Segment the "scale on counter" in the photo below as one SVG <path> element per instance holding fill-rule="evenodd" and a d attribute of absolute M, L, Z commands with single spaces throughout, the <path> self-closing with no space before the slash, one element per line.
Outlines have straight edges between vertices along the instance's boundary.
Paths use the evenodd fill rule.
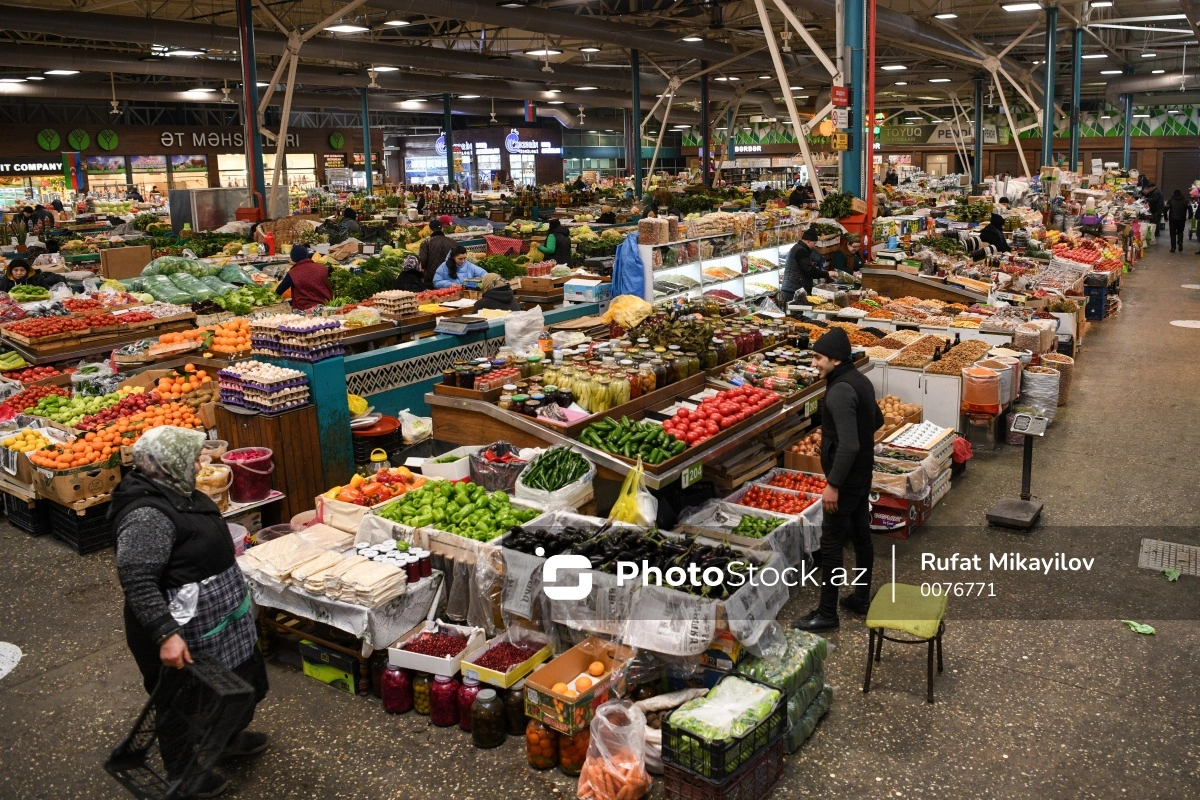
<path fill-rule="evenodd" d="M 434 328 L 435 333 L 453 335 L 463 335 L 471 332 L 486 331 L 490 322 L 485 318 L 472 315 L 465 315 L 457 317 L 439 317 Z"/>
<path fill-rule="evenodd" d="M 1021 434 L 1024 438 L 1021 499 L 1009 498 L 1001 499 L 986 512 L 988 523 L 998 526 L 1023 530 L 1031 530 L 1037 522 L 1045 505 L 1039 500 L 1033 499 L 1031 492 L 1031 480 L 1033 445 L 1034 437 L 1044 437 L 1048 423 L 1047 418 L 1026 413 L 1019 413 L 1014 416 L 1010 432 Z"/>

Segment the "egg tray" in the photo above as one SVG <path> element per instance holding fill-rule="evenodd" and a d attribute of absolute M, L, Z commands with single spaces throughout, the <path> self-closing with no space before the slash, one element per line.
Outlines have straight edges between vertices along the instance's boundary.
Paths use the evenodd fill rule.
<path fill-rule="evenodd" d="M 264 382 L 256 380 L 248 381 L 244 382 L 243 386 L 245 390 L 252 390 L 267 393 L 273 393 L 280 392 L 297 387 L 305 387 L 307 390 L 308 382 L 307 377 L 303 376 L 285 379 L 273 382 Z"/>
<path fill-rule="evenodd" d="M 311 396 L 307 387 L 296 387 L 286 390 L 270 393 L 251 390 L 246 393 L 244 398 L 245 402 L 261 406 L 275 407 L 299 400 L 306 400 Z"/>
<path fill-rule="evenodd" d="M 326 332 L 341 331 L 341 322 L 329 322 L 316 325 L 309 324 L 304 326 L 286 324 L 278 326 L 277 330 L 282 334 L 297 334 L 307 336 Z"/>
<path fill-rule="evenodd" d="M 317 348 L 305 349 L 293 348 L 289 346 L 282 346 L 280 356 L 288 359 L 312 363 L 333 357 L 339 357 L 345 354 L 345 348 L 340 345 L 329 345 Z"/>
<path fill-rule="evenodd" d="M 281 335 L 278 341 L 280 344 L 301 347 L 320 347 L 340 342 L 343 336 L 343 331 L 339 329 L 331 331 L 324 331 L 309 335 L 301 335 L 297 334 Z"/>
<path fill-rule="evenodd" d="M 243 405 L 248 408 L 265 412 L 279 412 L 293 409 L 308 404 L 308 397 L 307 397 L 284 403 L 267 405 L 248 400 Z"/>

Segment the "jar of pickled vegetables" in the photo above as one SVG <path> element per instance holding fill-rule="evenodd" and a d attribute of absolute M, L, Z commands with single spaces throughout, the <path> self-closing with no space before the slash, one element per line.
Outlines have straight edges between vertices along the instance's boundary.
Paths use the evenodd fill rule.
<path fill-rule="evenodd" d="M 632 391 L 628 376 L 625 372 L 618 372 L 613 373 L 611 378 L 610 401 L 610 409 L 628 403 L 632 398 Z"/>
<path fill-rule="evenodd" d="M 503 693 L 507 731 L 508 735 L 515 736 L 523 735 L 526 729 L 527 718 L 525 714 L 524 693 L 524 680 L 520 680 Z"/>
<path fill-rule="evenodd" d="M 541 374 L 543 379 L 543 383 L 557 385 L 559 381 L 560 366 L 551 362 L 545 364 Z"/>
<path fill-rule="evenodd" d="M 506 394 L 501 394 L 498 401 L 498 407 L 503 410 L 511 410 L 513 404 L 512 399 L 512 395 Z"/>
<path fill-rule="evenodd" d="M 590 740 L 590 728 L 585 728 L 573 736 L 560 735 L 559 740 L 559 768 L 565 774 L 571 776 L 578 776 L 582 770 Z"/>
<path fill-rule="evenodd" d="M 594 392 L 592 401 L 593 403 L 592 413 L 602 413 L 608 411 L 612 406 L 612 382 L 610 378 L 598 372 L 593 379 Z"/>
<path fill-rule="evenodd" d="M 438 675 L 431 686 L 430 695 L 430 717 L 433 724 L 440 727 L 451 727 L 459 722 L 458 706 L 458 694 L 459 686 L 457 680 L 451 676 Z"/>
<path fill-rule="evenodd" d="M 699 355 L 695 352 L 691 351 L 687 351 L 684 355 L 685 360 L 687 361 L 688 367 L 689 377 L 693 375 L 699 374 L 702 368 Z"/>
<path fill-rule="evenodd" d="M 461 728 L 465 731 L 471 731 L 471 707 L 480 691 L 480 684 L 478 679 L 465 675 L 458 690 L 458 721 Z"/>
<path fill-rule="evenodd" d="M 655 372 L 655 383 L 658 388 L 663 388 L 669 385 L 668 374 L 666 365 L 662 358 L 653 358 L 648 362 L 650 367 Z"/>
<path fill-rule="evenodd" d="M 471 718 L 470 723 L 473 743 L 478 748 L 493 748 L 503 744 L 506 737 L 506 722 L 504 705 L 494 688 L 486 688 L 479 692 L 472 705 L 470 714 Z"/>
<path fill-rule="evenodd" d="M 679 369 L 677 358 L 671 353 L 667 353 L 663 359 L 664 366 L 666 367 L 667 381 L 668 385 L 679 381 L 686 377 L 686 375 L 681 375 Z"/>
<path fill-rule="evenodd" d="M 527 749 L 527 760 L 530 766 L 540 770 L 551 768 L 559 764 L 559 734 L 555 731 L 537 720 L 530 719 L 525 730 L 525 734 Z"/>
<path fill-rule="evenodd" d="M 393 714 L 405 713 L 413 707 L 413 688 L 408 673 L 397 666 L 390 665 L 381 677 L 381 691 L 384 710 L 388 713 Z"/>
<path fill-rule="evenodd" d="M 648 362 L 642 362 L 638 368 L 638 374 L 641 392 L 642 396 L 654 391 L 658 388 L 657 379 L 657 374 L 652 365 Z"/>
<path fill-rule="evenodd" d="M 702 299 L 703 307 L 703 312 L 705 317 L 716 319 L 720 317 L 720 304 L 715 298 L 707 297 Z"/>
<path fill-rule="evenodd" d="M 527 357 L 527 362 L 530 376 L 540 375 L 544 374 L 544 361 L 542 356 L 536 353 L 533 353 Z"/>
<path fill-rule="evenodd" d="M 431 715 L 431 685 L 434 677 L 428 673 L 416 672 L 412 679 L 413 706 L 418 714 Z"/>

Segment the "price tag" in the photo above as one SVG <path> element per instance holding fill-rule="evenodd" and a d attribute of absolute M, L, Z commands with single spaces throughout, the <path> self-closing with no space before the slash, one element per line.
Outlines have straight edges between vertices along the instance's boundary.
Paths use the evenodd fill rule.
<path fill-rule="evenodd" d="M 805 417 L 811 417 L 817 412 L 819 405 L 819 397 L 812 397 L 807 400 L 805 404 L 804 411 Z"/>
<path fill-rule="evenodd" d="M 681 480 L 682 488 L 687 488 L 700 480 L 702 476 L 703 468 L 703 462 L 697 462 L 684 469 Z"/>
<path fill-rule="evenodd" d="M 374 255 L 376 251 L 376 246 L 372 244 L 368 245 L 364 244 L 362 247 L 362 255 Z"/>

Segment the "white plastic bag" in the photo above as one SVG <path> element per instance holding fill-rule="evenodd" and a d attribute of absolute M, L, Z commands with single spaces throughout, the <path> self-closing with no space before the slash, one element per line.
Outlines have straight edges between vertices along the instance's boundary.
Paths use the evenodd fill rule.
<path fill-rule="evenodd" d="M 411 413 L 409 409 L 403 409 L 398 414 L 401 423 L 402 437 L 405 445 L 411 445 L 429 438 L 432 434 L 432 419 L 428 417 L 420 417 Z"/>
<path fill-rule="evenodd" d="M 577 796 L 582 799 L 620 797 L 624 800 L 638 800 L 650 790 L 651 781 L 644 764 L 646 719 L 641 709 L 627 699 L 603 704 L 596 711 L 590 726 L 590 742 L 578 785 Z"/>
<path fill-rule="evenodd" d="M 663 772 L 661 756 L 662 748 L 662 735 L 661 726 L 655 726 L 651 721 L 652 716 L 666 716 L 664 712 L 668 712 L 691 700 L 706 694 L 708 690 L 701 688 L 690 688 L 641 700 L 634 704 L 647 715 L 647 726 L 645 730 L 645 746 L 644 761 L 648 772 L 660 776 Z"/>
<path fill-rule="evenodd" d="M 521 354 L 527 353 L 538 349 L 538 338 L 545 325 L 543 312 L 539 305 L 525 311 L 514 312 L 505 317 L 505 343 L 514 353 Z"/>
<path fill-rule="evenodd" d="M 596 474 L 596 466 L 585 458 L 589 468 L 582 477 L 554 491 L 548 491 L 528 486 L 522 482 L 522 477 L 538 458 L 534 457 L 517 478 L 515 486 L 515 497 L 532 502 L 547 510 L 555 509 L 576 510 L 593 497 L 593 484 Z"/>
<path fill-rule="evenodd" d="M 65 282 L 59 282 L 50 287 L 49 292 L 50 300 L 55 301 L 60 301 L 71 298 L 74 293 L 69 285 Z"/>

